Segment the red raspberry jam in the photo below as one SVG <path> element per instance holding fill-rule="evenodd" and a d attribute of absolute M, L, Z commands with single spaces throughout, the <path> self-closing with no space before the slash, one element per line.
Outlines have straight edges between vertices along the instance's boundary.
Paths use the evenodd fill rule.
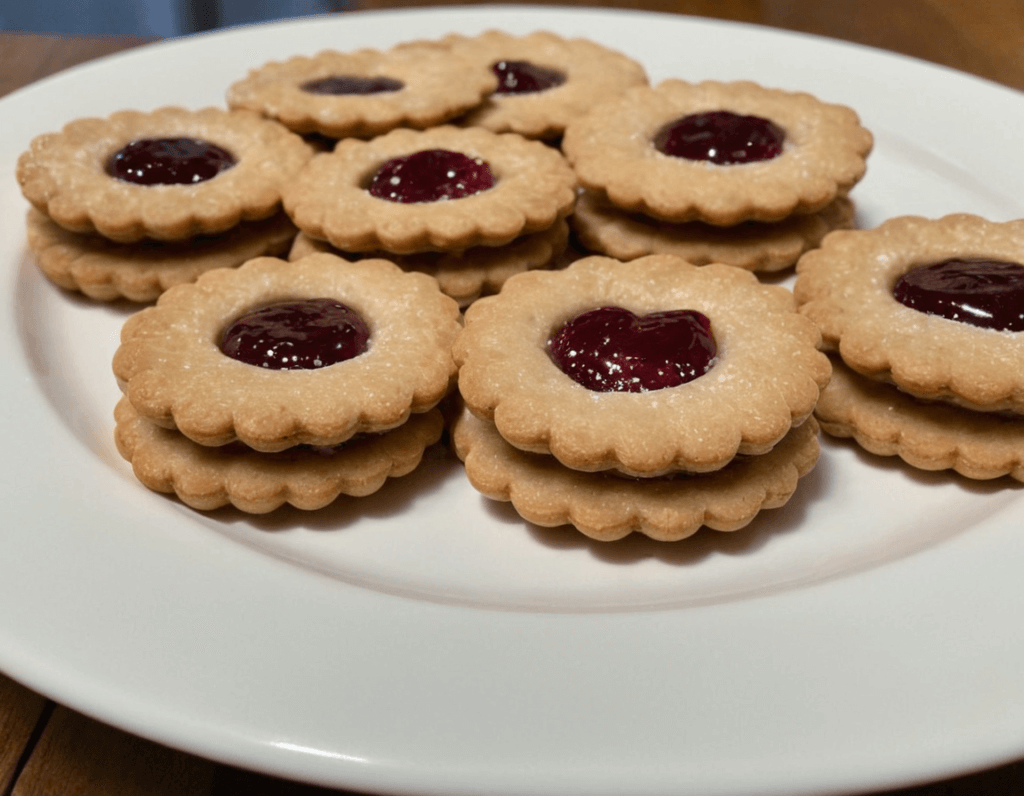
<path fill-rule="evenodd" d="M 539 92 L 562 85 L 565 81 L 565 75 L 558 71 L 549 68 L 536 65 L 526 61 L 502 60 L 493 64 L 491 68 L 499 81 L 495 94 L 518 94 Z"/>
<path fill-rule="evenodd" d="M 1005 331 L 1024 331 L 1024 266 L 1011 262 L 964 258 L 948 260 L 912 269 L 898 279 L 893 291 L 894 297 L 903 305 L 922 312 L 984 328 Z"/>
<path fill-rule="evenodd" d="M 416 203 L 463 198 L 491 188 L 496 182 L 487 163 L 479 158 L 471 158 L 461 153 L 436 149 L 423 151 L 386 161 L 373 177 L 368 190 L 374 197 L 398 203 Z"/>
<path fill-rule="evenodd" d="M 309 81 L 301 85 L 301 89 L 308 93 L 323 95 L 365 95 L 395 92 L 405 87 L 403 82 L 393 78 L 381 76 L 371 76 L 339 75 Z"/>
<path fill-rule="evenodd" d="M 727 111 L 715 111 L 688 115 L 667 124 L 654 137 L 655 147 L 662 153 L 691 160 L 707 161 L 720 165 L 736 164 L 770 160 L 781 154 L 785 135 L 784 131 L 772 122 L 761 117 L 740 115 Z"/>
<path fill-rule="evenodd" d="M 365 322 L 355 310 L 333 299 L 319 298 L 276 303 L 259 308 L 243 316 L 230 325 L 223 333 L 220 348 L 229 357 L 253 365 L 274 370 L 316 369 L 354 358 L 366 350 L 370 332 Z"/>
<path fill-rule="evenodd" d="M 681 385 L 697 378 L 709 370 L 717 353 L 710 320 L 700 312 L 692 310 L 665 311 L 640 316 L 620 307 L 602 307 L 584 313 L 567 322 L 548 341 L 549 352 L 559 368 L 575 381 L 590 390 L 601 392 L 643 392 Z"/>
<path fill-rule="evenodd" d="M 107 173 L 120 180 L 145 185 L 175 185 L 192 184 L 209 180 L 221 172 L 234 166 L 236 162 L 232 154 L 220 147 L 209 142 L 190 138 L 152 138 L 133 141 L 112 155 L 107 165 Z"/>

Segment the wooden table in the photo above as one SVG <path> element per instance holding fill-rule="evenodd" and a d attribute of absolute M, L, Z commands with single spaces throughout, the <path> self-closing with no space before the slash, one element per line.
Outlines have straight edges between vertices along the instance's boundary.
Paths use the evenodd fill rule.
<path fill-rule="evenodd" d="M 242 792 L 254 796 L 325 796 L 342 793 L 261 776 L 177 752 L 104 725 L 35 694 L 0 674 L 0 796 L 111 796 L 223 796 Z M 1019 0 L 987 0 L 983 3 L 960 0 L 646 0 L 636 3 L 609 1 L 593 5 L 639 8 L 758 23 L 855 41 L 930 60 L 1024 90 L 1024 8 Z M 74 64 L 147 43 L 142 40 L 115 38 L 75 38 L 0 33 L 0 96 Z M 903 796 L 1007 796 L 1024 793 L 1024 760 L 989 771 L 902 791 Z M 428 0 L 365 0 L 360 7 L 370 9 L 430 4 Z"/>

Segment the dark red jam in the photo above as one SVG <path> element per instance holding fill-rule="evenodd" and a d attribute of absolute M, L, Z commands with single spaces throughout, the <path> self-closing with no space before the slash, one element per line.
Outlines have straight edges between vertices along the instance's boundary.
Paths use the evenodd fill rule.
<path fill-rule="evenodd" d="M 395 92 L 405 87 L 403 82 L 393 78 L 382 76 L 369 76 L 339 75 L 312 80 L 302 84 L 301 89 L 308 93 L 323 95 L 365 95 Z"/>
<path fill-rule="evenodd" d="M 717 353 L 710 320 L 700 312 L 692 310 L 665 311 L 640 316 L 620 307 L 602 307 L 584 313 L 567 322 L 548 340 L 550 354 L 559 368 L 575 381 L 588 389 L 600 392 L 643 392 L 677 386 L 698 378 L 709 370 Z"/>
<path fill-rule="evenodd" d="M 253 365 L 274 370 L 311 369 L 324 367 L 356 357 L 367 349 L 370 328 L 355 310 L 333 299 L 319 298 L 276 303 L 262 307 L 236 320 L 223 333 L 220 348 L 229 357 Z"/>
<path fill-rule="evenodd" d="M 112 155 L 107 165 L 107 171 L 111 176 L 124 181 L 145 185 L 179 185 L 203 182 L 232 167 L 236 162 L 231 153 L 212 143 L 192 138 L 152 138 L 133 141 Z"/>
<path fill-rule="evenodd" d="M 915 268 L 898 279 L 893 291 L 894 298 L 902 304 L 919 311 L 983 328 L 1007 331 L 1024 331 L 1024 266 L 1011 262 L 976 259 L 951 259 L 934 264 Z"/>
<path fill-rule="evenodd" d="M 708 161 L 721 165 L 745 163 L 770 160 L 781 154 L 785 135 L 784 131 L 772 122 L 761 117 L 740 115 L 727 111 L 714 111 L 685 116 L 666 125 L 654 137 L 655 146 L 661 153 L 690 160 Z"/>
<path fill-rule="evenodd" d="M 463 198 L 491 188 L 496 182 L 487 163 L 479 158 L 471 158 L 461 153 L 437 149 L 422 151 L 406 156 L 390 160 L 383 164 L 373 178 L 368 189 L 371 195 L 378 198 L 398 203 L 416 203 Z"/>
<path fill-rule="evenodd" d="M 491 68 L 499 81 L 495 94 L 518 94 L 539 92 L 562 85 L 566 79 L 563 73 L 549 68 L 536 65 L 526 61 L 502 60 L 493 64 Z"/>

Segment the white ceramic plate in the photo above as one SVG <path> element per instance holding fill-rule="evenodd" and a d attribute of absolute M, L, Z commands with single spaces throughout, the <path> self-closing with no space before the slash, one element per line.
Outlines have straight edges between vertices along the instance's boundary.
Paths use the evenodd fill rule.
<path fill-rule="evenodd" d="M 569 530 L 535 529 L 472 491 L 455 462 L 438 453 L 418 472 L 363 500 L 344 500 L 313 516 L 290 510 L 255 520 L 229 510 L 202 515 L 138 486 L 112 445 L 111 412 L 118 393 L 108 366 L 128 307 L 101 306 L 61 292 L 41 278 L 26 251 L 13 163 L 32 137 L 76 117 L 165 104 L 220 104 L 227 85 L 263 61 L 330 47 L 344 49 L 498 27 L 522 34 L 538 28 L 591 37 L 642 59 L 652 78 L 750 78 L 854 106 L 878 138 L 867 177 L 855 192 L 863 225 L 901 214 L 970 211 L 1000 220 L 1024 215 L 1018 136 L 1024 125 L 1024 97 L 973 78 L 876 51 L 757 28 L 637 13 L 500 7 L 344 15 L 231 31 L 144 48 L 47 79 L 1 101 L 0 180 L 4 398 L 2 414 L 4 520 L 0 534 L 0 669 L 63 703 L 147 737 L 219 760 L 311 782 L 395 794 L 797 794 L 862 790 L 946 776 L 1024 754 L 1023 495 L 1015 483 L 972 483 L 951 474 L 924 474 L 832 442 L 791 503 L 732 535 L 705 532 L 681 544 L 661 545 L 638 537 L 603 546 Z"/>

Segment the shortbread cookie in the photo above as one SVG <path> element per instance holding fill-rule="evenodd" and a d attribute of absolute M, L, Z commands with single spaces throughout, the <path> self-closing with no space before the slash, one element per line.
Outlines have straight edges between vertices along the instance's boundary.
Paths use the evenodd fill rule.
<path fill-rule="evenodd" d="M 315 239 L 326 240 L 340 250 L 358 252 L 381 250 L 399 254 L 429 251 L 448 251 L 483 245 L 503 245 L 522 235 L 547 229 L 570 212 L 575 201 L 575 176 L 559 151 L 513 134 L 499 135 L 480 128 L 460 129 L 449 125 L 422 131 L 399 129 L 369 141 L 342 139 L 332 153 L 317 155 L 285 191 L 284 207 L 300 229 Z"/>
<path fill-rule="evenodd" d="M 898 456 L 915 468 L 926 470 L 952 469 L 971 479 L 990 479 L 1007 475 L 1024 482 L 1024 418 L 989 412 L 976 412 L 951 404 L 921 401 L 888 384 L 861 376 L 835 358 L 832 379 L 821 395 L 815 413 L 824 431 L 836 437 L 852 437 L 860 446 L 877 455 Z"/>
<path fill-rule="evenodd" d="M 896 384 L 901 389 L 923 399 L 952 401 L 973 410 L 1024 412 L 1024 282 L 1024 221 L 992 222 L 973 215 L 957 214 L 934 220 L 911 216 L 892 219 L 871 230 L 833 232 L 825 238 L 822 247 L 803 256 L 797 266 L 798 277 L 794 289 L 803 313 L 821 328 L 825 345 L 838 351 L 847 364 L 862 375 Z M 910 291 L 904 304 L 893 294 L 899 285 Z M 923 303 L 913 300 L 914 290 L 926 299 Z"/>
<path fill-rule="evenodd" d="M 725 226 L 747 221 L 776 222 L 792 214 L 817 212 L 848 192 L 863 176 L 873 139 L 851 108 L 822 102 L 811 95 L 763 87 L 751 82 L 706 82 L 694 84 L 671 78 L 654 87 L 638 87 L 597 105 L 567 128 L 562 146 L 584 187 L 604 192 L 616 207 L 675 223 L 698 221 Z"/>
<path fill-rule="evenodd" d="M 230 504 L 247 513 L 267 513 L 286 503 L 301 509 L 314 510 L 330 504 L 341 495 L 366 496 L 380 489 L 387 479 L 408 474 L 418 466 L 427 447 L 439 440 L 445 423 L 438 409 L 411 416 L 407 422 L 387 433 L 363 435 L 331 448 L 295 447 L 276 453 L 260 453 L 237 443 L 216 447 L 198 445 L 175 430 L 161 428 L 139 416 L 126 397 L 122 397 L 115 410 L 115 441 L 121 455 L 131 463 L 134 474 L 146 487 L 161 493 L 175 493 L 186 505 L 199 510 L 211 510 Z"/>
<path fill-rule="evenodd" d="M 258 451 L 278 451 L 300 444 L 330 447 L 360 433 L 385 431 L 403 424 L 411 413 L 427 412 L 448 392 L 456 374 L 449 347 L 460 327 L 458 305 L 438 289 L 436 280 L 423 274 L 407 273 L 387 261 L 348 262 L 329 254 L 316 254 L 295 262 L 259 257 L 238 268 L 209 271 L 192 284 L 174 287 L 125 323 L 112 367 L 120 385 L 138 414 L 164 428 L 174 428 L 202 445 L 222 445 L 237 440 Z"/>
<path fill-rule="evenodd" d="M 443 39 L 455 52 L 481 67 L 492 70 L 499 78 L 498 88 L 487 100 L 467 114 L 461 121 L 465 125 L 480 126 L 495 132 L 515 132 L 534 139 L 558 139 L 569 123 L 597 102 L 619 94 L 629 87 L 648 84 L 646 72 L 639 63 L 621 53 L 586 39 L 566 39 L 550 32 L 540 31 L 523 36 L 516 36 L 496 30 L 491 30 L 474 37 L 452 34 Z"/>
<path fill-rule="evenodd" d="M 704 472 L 721 468 L 739 454 L 764 454 L 810 414 L 831 369 L 826 356 L 816 349 L 821 338 L 815 326 L 797 313 L 791 292 L 782 287 L 761 285 L 752 273 L 720 263 L 699 267 L 671 255 L 655 255 L 624 263 L 606 257 L 586 257 L 557 272 L 533 271 L 510 278 L 497 296 L 481 298 L 465 311 L 465 326 L 452 349 L 460 367 L 459 388 L 471 411 L 495 423 L 502 437 L 521 450 L 552 454 L 568 467 L 588 471 L 614 469 L 644 478 L 676 470 Z"/>
<path fill-rule="evenodd" d="M 232 85 L 226 94 L 229 107 L 250 109 L 277 120 L 296 133 L 317 133 L 331 138 L 372 137 L 401 126 L 421 129 L 438 125 L 479 104 L 497 85 L 497 77 L 484 65 L 474 64 L 452 53 L 450 49 L 425 42 L 410 42 L 386 51 L 363 49 L 352 52 L 324 51 L 312 56 L 295 56 L 283 62 L 271 62 L 251 71 L 246 78 Z"/>
<path fill-rule="evenodd" d="M 703 526 L 720 531 L 734 531 L 748 524 L 762 509 L 782 507 L 794 493 L 799 479 L 813 468 L 819 455 L 818 428 L 813 418 L 788 433 L 771 451 L 761 456 L 741 457 L 716 472 L 634 480 L 609 473 L 580 472 L 563 466 L 553 457 L 519 450 L 502 439 L 494 425 L 467 412 L 455 422 L 451 436 L 457 454 L 465 463 L 467 476 L 474 487 L 491 499 L 510 501 L 519 514 L 534 524 L 551 527 L 570 523 L 587 536 L 600 541 L 614 541 L 637 531 L 662 542 L 687 538 Z"/>
<path fill-rule="evenodd" d="M 203 237 L 177 243 L 147 240 L 132 244 L 120 244 L 97 235 L 69 232 L 32 207 L 27 214 L 27 242 L 40 269 L 49 279 L 62 288 L 79 291 L 93 299 L 108 301 L 124 298 L 137 302 L 150 302 L 173 285 L 193 282 L 202 273 L 215 268 L 234 267 L 258 256 L 278 256 L 288 252 L 297 230 L 283 212 L 263 221 L 243 223 L 218 236 Z"/>
<path fill-rule="evenodd" d="M 61 132 L 39 135 L 17 162 L 17 178 L 24 195 L 38 210 L 72 232 L 97 233 L 122 243 L 143 239 L 176 240 L 224 232 L 240 222 L 265 219 L 280 209 L 281 189 L 312 157 L 312 148 L 282 126 L 248 111 L 229 112 L 212 107 L 194 111 L 168 106 L 151 112 L 121 111 L 107 118 L 83 118 L 67 124 Z"/>
<path fill-rule="evenodd" d="M 427 273 L 437 279 L 442 292 L 456 300 L 463 308 L 480 296 L 496 293 L 508 278 L 524 271 L 549 267 L 558 259 L 566 249 L 569 233 L 567 221 L 559 220 L 550 229 L 521 237 L 506 245 L 497 247 L 481 246 L 455 252 L 401 255 L 379 252 L 370 255 L 392 261 L 405 270 Z M 323 241 L 317 241 L 301 232 L 296 238 L 288 258 L 294 260 L 317 251 L 328 251 L 350 259 L 358 259 L 358 255 L 341 252 Z"/>
<path fill-rule="evenodd" d="M 696 222 L 673 224 L 620 210 L 592 191 L 583 191 L 578 200 L 570 222 L 581 244 L 591 251 L 623 260 L 630 260 L 652 254 L 674 254 L 696 265 L 719 262 L 757 272 L 776 272 L 793 266 L 802 254 L 818 245 L 829 231 L 852 227 L 854 220 L 854 205 L 847 197 L 840 197 L 818 213 L 794 215 L 775 223 L 746 222 L 730 227 L 722 227 Z"/>

